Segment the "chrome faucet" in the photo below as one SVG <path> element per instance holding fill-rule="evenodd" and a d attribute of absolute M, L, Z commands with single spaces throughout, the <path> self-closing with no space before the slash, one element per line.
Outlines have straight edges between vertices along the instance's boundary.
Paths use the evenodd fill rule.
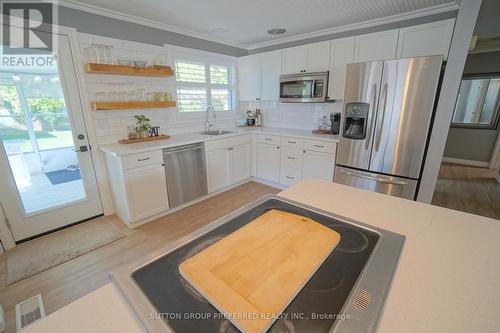
<path fill-rule="evenodd" d="M 216 114 L 214 109 L 212 105 L 208 105 L 208 106 L 206 110 L 206 131 L 210 131 L 210 130 L 213 125 L 210 120 L 209 113 L 209 112 L 211 108 L 212 112 L 213 119 L 216 119 Z"/>

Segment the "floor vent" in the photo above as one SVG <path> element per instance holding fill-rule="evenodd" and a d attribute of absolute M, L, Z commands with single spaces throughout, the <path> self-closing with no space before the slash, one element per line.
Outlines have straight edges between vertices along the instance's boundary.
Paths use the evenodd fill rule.
<path fill-rule="evenodd" d="M 356 293 L 356 294 L 353 301 L 354 306 L 363 311 L 365 311 L 370 303 L 371 303 L 372 299 L 371 293 L 366 290 L 362 289 L 359 289 Z"/>
<path fill-rule="evenodd" d="M 45 315 L 42 298 L 41 294 L 37 294 L 31 298 L 17 304 L 15 308 L 16 312 L 16 327 L 18 332 L 25 327 L 38 320 L 46 316 Z"/>

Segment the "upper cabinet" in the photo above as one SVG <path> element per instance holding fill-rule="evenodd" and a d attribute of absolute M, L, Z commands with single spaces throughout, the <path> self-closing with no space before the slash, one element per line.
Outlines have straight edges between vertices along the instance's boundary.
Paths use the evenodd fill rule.
<path fill-rule="evenodd" d="M 293 74 L 311 72 L 317 72 L 326 71 L 329 69 L 330 57 L 330 41 L 322 42 L 284 49 L 282 55 L 282 74 Z"/>
<path fill-rule="evenodd" d="M 338 39 L 331 41 L 331 49 L 330 70 L 328 92 L 329 99 L 334 100 L 339 100 L 343 98 L 345 77 L 346 73 L 346 65 L 354 62 L 355 37 L 348 37 L 346 38 Z"/>
<path fill-rule="evenodd" d="M 455 19 L 451 19 L 413 26 L 400 29 L 397 51 L 397 58 L 403 58 L 419 56 L 438 55 L 443 55 L 445 60 L 447 57 L 453 32 Z"/>
<path fill-rule="evenodd" d="M 254 55 L 246 56 L 238 59 L 239 87 L 239 99 L 243 101 L 258 100 L 279 100 L 279 80 L 281 69 L 281 50 L 277 50 Z"/>
<path fill-rule="evenodd" d="M 371 61 L 394 59 L 396 56 L 399 29 L 391 30 L 361 35 L 355 37 L 355 44 L 354 63 Z"/>
<path fill-rule="evenodd" d="M 267 52 L 260 54 L 261 68 L 261 100 L 279 100 L 279 81 L 281 70 L 281 50 L 277 50 L 275 51 Z"/>
<path fill-rule="evenodd" d="M 238 58 L 238 69 L 239 91 L 239 99 L 244 101 L 247 100 L 260 100 L 261 96 L 261 70 L 260 55 L 258 54 Z"/>

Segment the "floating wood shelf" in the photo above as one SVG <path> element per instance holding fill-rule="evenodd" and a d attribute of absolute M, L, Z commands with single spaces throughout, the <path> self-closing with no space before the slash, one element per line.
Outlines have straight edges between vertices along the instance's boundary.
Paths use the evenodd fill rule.
<path fill-rule="evenodd" d="M 144 67 L 144 68 L 129 66 L 106 64 L 88 63 L 85 67 L 87 73 L 100 74 L 128 75 L 147 76 L 153 76 L 164 77 L 173 75 L 173 70 L 169 67 L 165 66 L 151 67 Z"/>
<path fill-rule="evenodd" d="M 92 103 L 93 110 L 111 110 L 132 109 L 155 108 L 175 107 L 177 102 L 173 101 L 129 101 L 127 102 L 98 102 Z"/>
<path fill-rule="evenodd" d="M 129 144 L 145 142 L 160 140 L 165 140 L 170 138 L 170 136 L 168 135 L 161 135 L 157 136 L 152 136 L 140 139 L 127 139 L 119 140 L 119 143 L 122 144 Z"/>

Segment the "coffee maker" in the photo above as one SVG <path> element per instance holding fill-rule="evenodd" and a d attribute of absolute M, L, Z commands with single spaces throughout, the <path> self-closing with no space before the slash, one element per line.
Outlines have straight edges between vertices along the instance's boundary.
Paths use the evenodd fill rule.
<path fill-rule="evenodd" d="M 367 103 L 357 102 L 346 103 L 345 110 L 345 120 L 343 131 L 343 137 L 353 139 L 359 140 L 363 140 L 366 138 L 367 120 L 370 104 Z"/>
<path fill-rule="evenodd" d="M 339 113 L 330 113 L 330 120 L 331 126 L 330 133 L 328 134 L 335 135 L 339 134 L 340 126 L 341 114 Z"/>

